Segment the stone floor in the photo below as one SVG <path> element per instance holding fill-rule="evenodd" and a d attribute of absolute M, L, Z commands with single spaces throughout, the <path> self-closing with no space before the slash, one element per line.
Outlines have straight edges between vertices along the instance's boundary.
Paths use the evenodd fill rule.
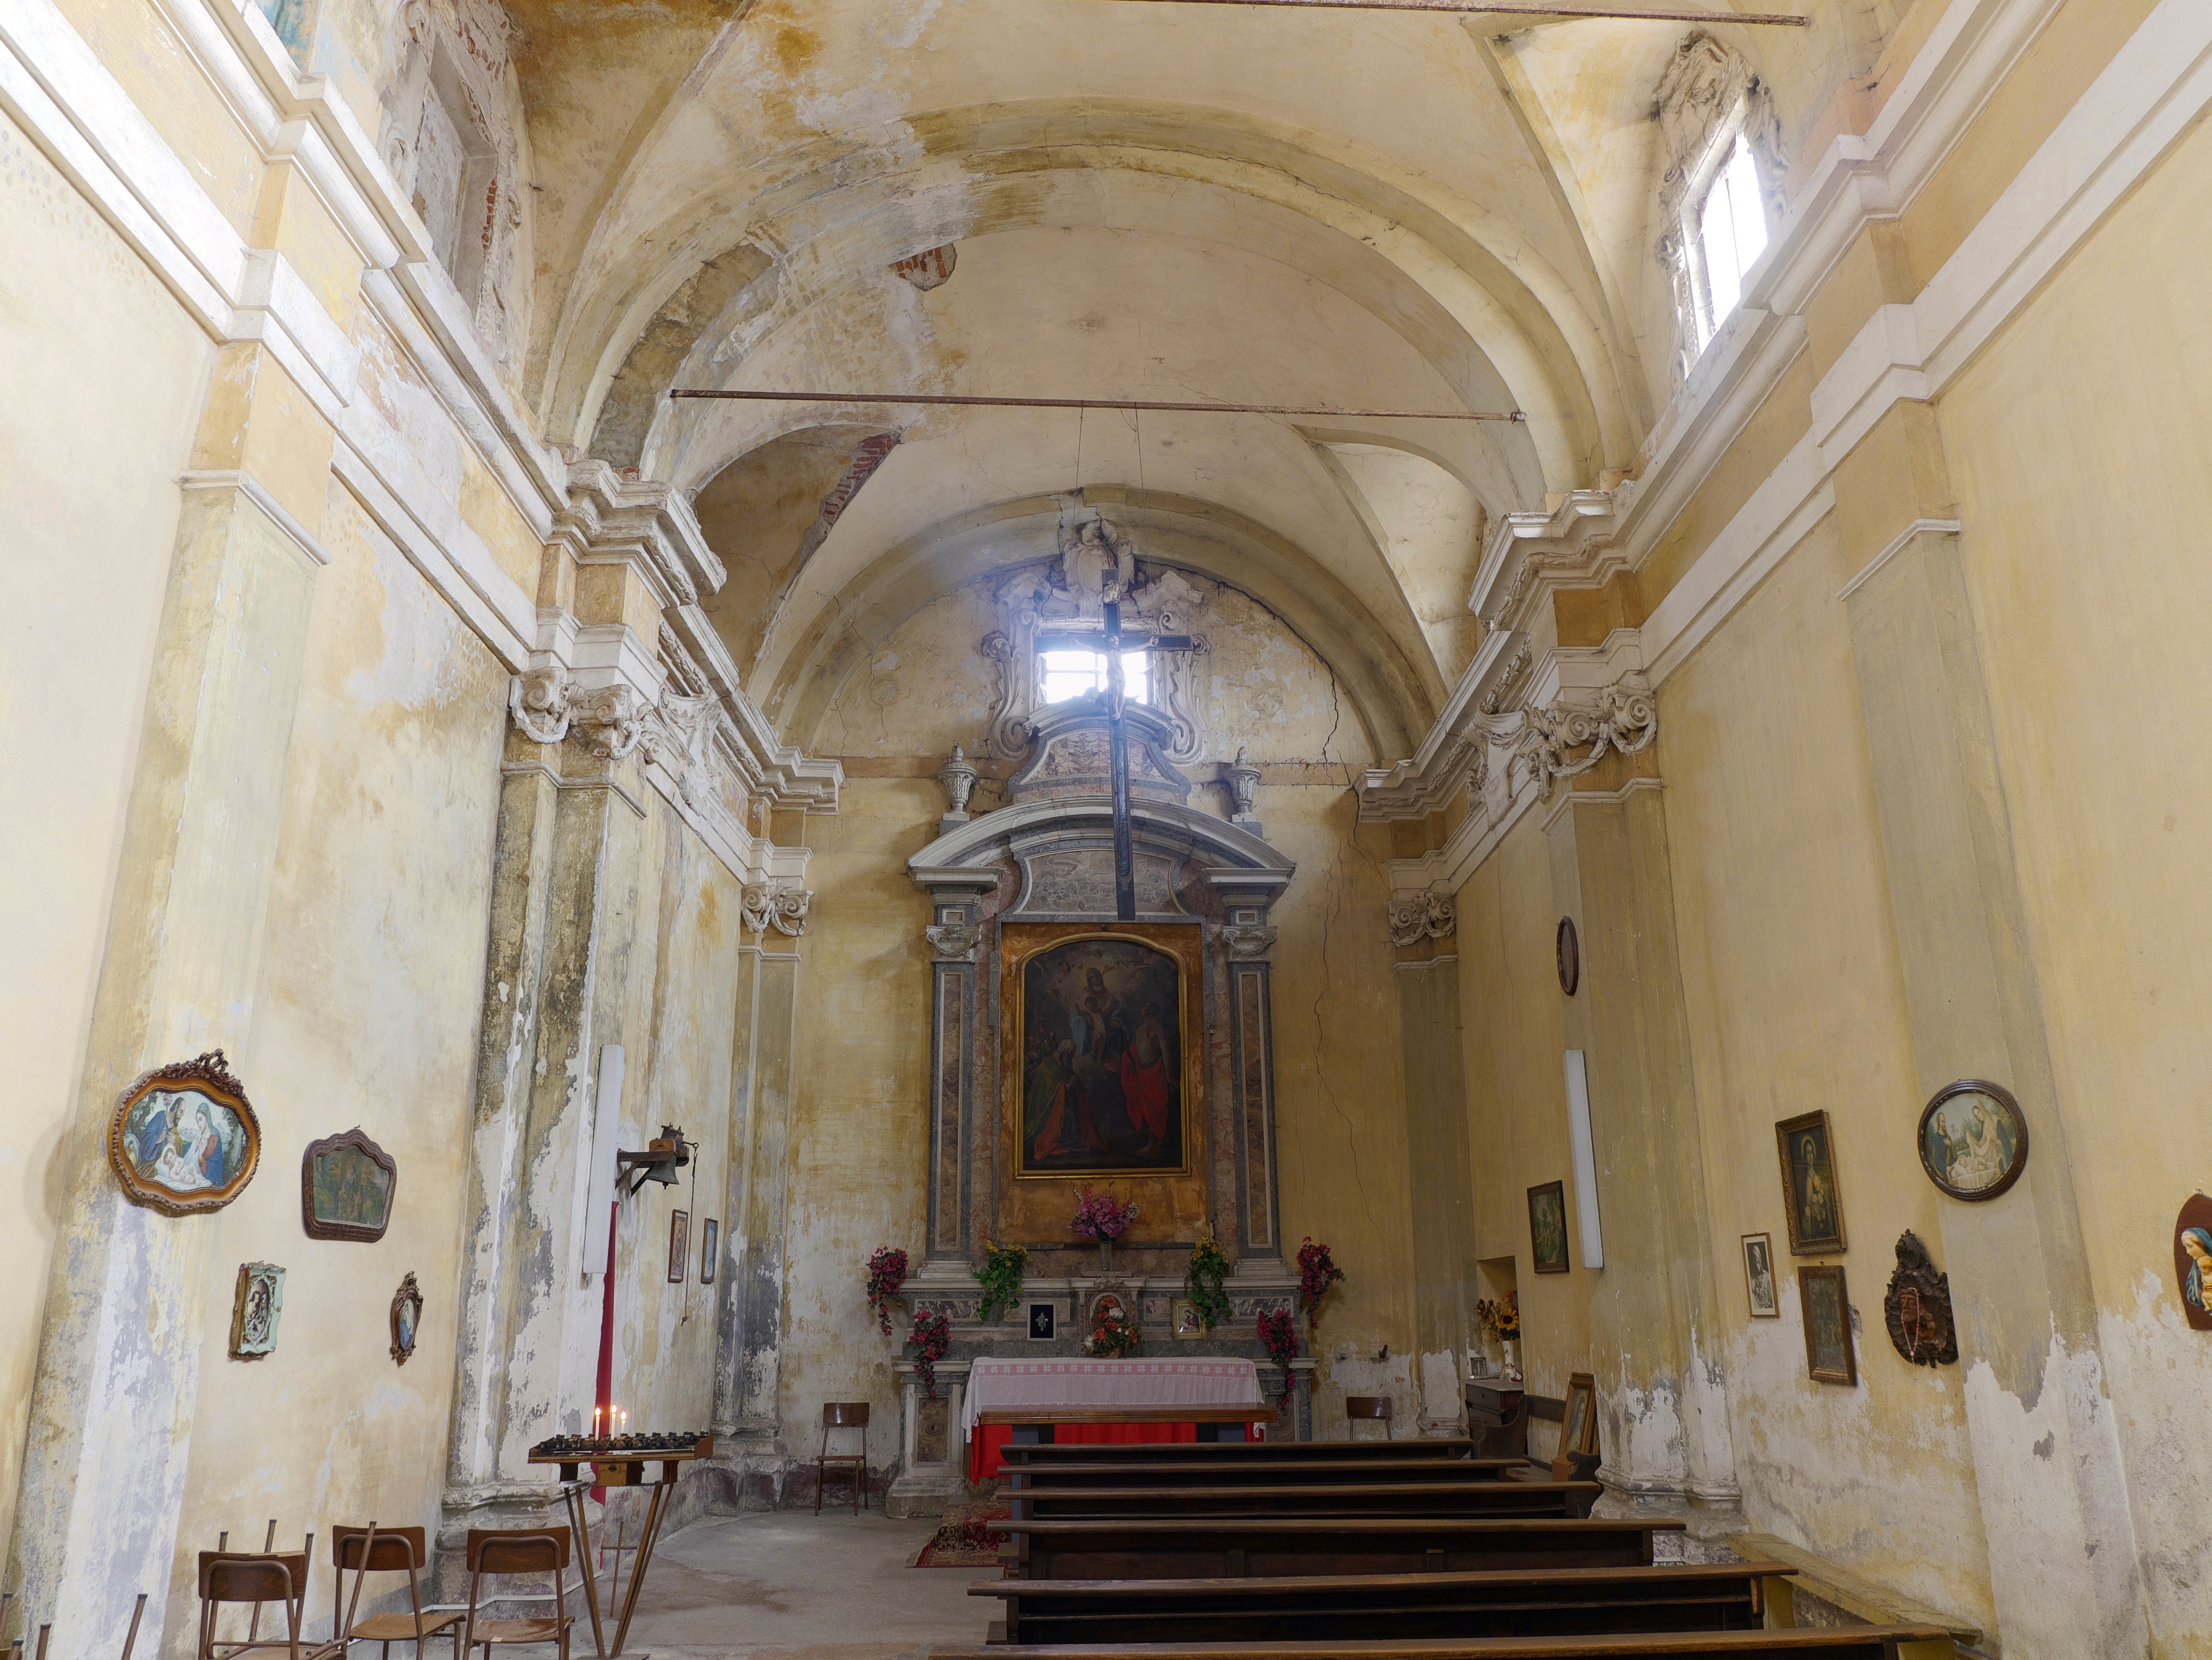
<path fill-rule="evenodd" d="M 626 1646 L 626 1660 L 920 1660 L 935 1643 L 980 1643 L 1000 1604 L 965 1594 L 972 1580 L 994 1577 L 991 1569 L 910 1569 L 906 1566 L 935 1530 L 935 1520 L 892 1521 L 879 1515 L 793 1511 L 703 1518 L 662 1540 L 646 1581 L 644 1599 Z M 591 1653 L 587 1626 L 574 1650 L 579 1659 Z"/>

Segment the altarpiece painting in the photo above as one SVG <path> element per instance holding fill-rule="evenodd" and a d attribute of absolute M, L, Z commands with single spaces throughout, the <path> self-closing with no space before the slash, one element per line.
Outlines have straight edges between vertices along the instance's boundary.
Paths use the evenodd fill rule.
<path fill-rule="evenodd" d="M 1024 1083 L 1018 1174 L 1023 1177 L 1134 1173 L 1182 1173 L 1188 1168 L 1182 1098 L 1182 968 L 1175 956 L 1144 941 L 1109 935 L 1069 939 L 1036 951 L 1021 964 L 1017 1016 Z"/>

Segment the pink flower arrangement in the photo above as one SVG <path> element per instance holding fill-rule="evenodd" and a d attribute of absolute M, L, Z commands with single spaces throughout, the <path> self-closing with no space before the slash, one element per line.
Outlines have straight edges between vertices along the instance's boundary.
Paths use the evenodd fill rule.
<path fill-rule="evenodd" d="M 1097 1193 L 1086 1186 L 1081 1190 L 1078 1209 L 1071 1226 L 1073 1232 L 1096 1241 L 1113 1241 L 1123 1236 L 1137 1218 L 1139 1208 L 1133 1203 L 1123 1203 L 1109 1194 Z"/>
<path fill-rule="evenodd" d="M 1319 1303 L 1333 1283 L 1344 1280 L 1345 1275 L 1333 1262 L 1329 1245 L 1324 1243 L 1317 1245 L 1307 1235 L 1297 1254 L 1300 1274 L 1300 1291 L 1310 1329 L 1317 1330 Z"/>
<path fill-rule="evenodd" d="M 936 1401 L 933 1366 L 949 1353 L 951 1343 L 951 1320 L 947 1314 L 923 1310 L 914 1314 L 908 1339 L 916 1349 L 916 1370 L 925 1384 L 927 1399 Z"/>
<path fill-rule="evenodd" d="M 867 1261 L 866 1300 L 878 1319 L 882 1335 L 891 1335 L 889 1304 L 896 1300 L 910 1269 L 907 1253 L 897 1248 L 884 1247 L 878 1249 Z"/>

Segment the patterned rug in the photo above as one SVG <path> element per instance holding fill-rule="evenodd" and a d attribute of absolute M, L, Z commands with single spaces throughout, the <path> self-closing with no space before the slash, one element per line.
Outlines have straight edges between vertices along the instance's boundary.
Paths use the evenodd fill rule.
<path fill-rule="evenodd" d="M 1002 1501 L 989 1499 L 976 1502 L 947 1503 L 938 1530 L 910 1565 L 916 1567 L 954 1567 L 970 1569 L 998 1566 L 998 1551 L 1010 1536 L 992 1524 L 1011 1520 L 1011 1506 Z"/>

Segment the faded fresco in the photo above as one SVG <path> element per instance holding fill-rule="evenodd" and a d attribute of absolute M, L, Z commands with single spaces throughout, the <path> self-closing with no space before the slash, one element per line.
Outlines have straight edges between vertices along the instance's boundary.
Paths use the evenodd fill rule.
<path fill-rule="evenodd" d="M 1139 941 L 1124 938 L 1081 938 L 1045 948 L 1024 963 L 1021 974 L 1023 1078 L 1021 1174 L 1056 1176 L 1094 1172 L 1176 1172 L 1186 1167 L 1179 963 L 1174 958 Z"/>

